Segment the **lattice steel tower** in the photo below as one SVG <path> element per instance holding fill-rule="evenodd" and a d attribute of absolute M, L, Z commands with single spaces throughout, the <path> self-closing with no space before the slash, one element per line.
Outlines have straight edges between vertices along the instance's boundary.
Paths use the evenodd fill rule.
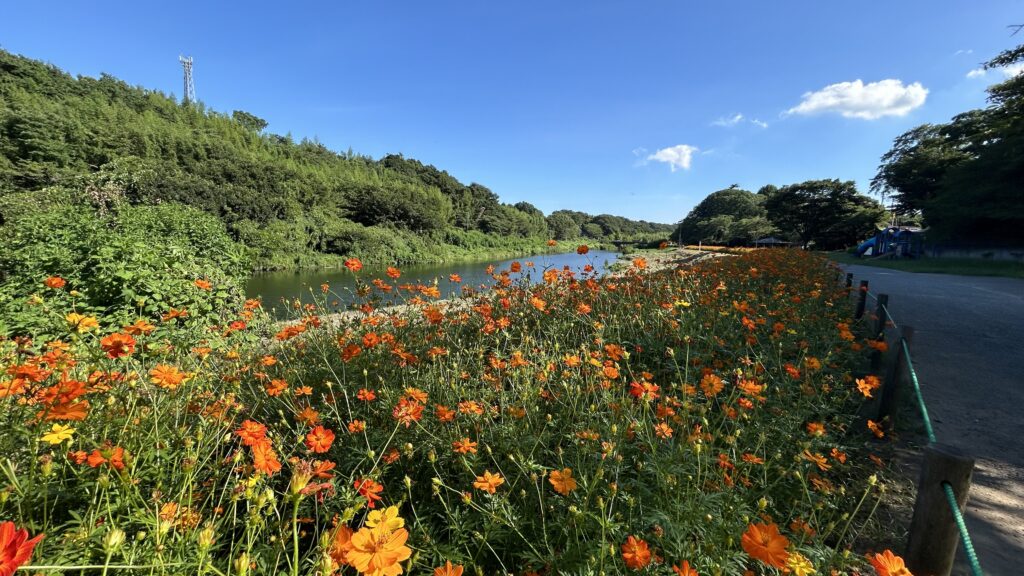
<path fill-rule="evenodd" d="M 196 98 L 192 72 L 193 64 L 193 59 L 191 56 L 187 58 L 179 55 L 179 60 L 183 66 L 184 72 L 184 104 L 195 102 Z"/>

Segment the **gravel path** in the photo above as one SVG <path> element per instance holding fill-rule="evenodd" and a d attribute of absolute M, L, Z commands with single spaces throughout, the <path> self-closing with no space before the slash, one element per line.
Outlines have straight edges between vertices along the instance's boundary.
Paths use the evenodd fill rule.
<path fill-rule="evenodd" d="M 898 323 L 912 325 L 916 330 L 911 350 L 938 440 L 960 447 L 977 459 L 966 517 L 966 521 L 985 574 L 995 576 L 1022 574 L 1021 561 L 1024 557 L 1024 280 L 1017 279 L 900 272 L 881 268 L 853 265 L 844 267 L 854 274 L 854 285 L 868 279 L 871 292 L 890 294 L 889 310 Z M 961 556 L 953 574 L 968 574 Z"/>

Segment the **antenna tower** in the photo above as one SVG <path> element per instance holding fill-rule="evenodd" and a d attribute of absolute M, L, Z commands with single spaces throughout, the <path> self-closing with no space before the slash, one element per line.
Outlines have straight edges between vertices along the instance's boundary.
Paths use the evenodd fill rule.
<path fill-rule="evenodd" d="M 184 72 L 184 104 L 192 103 L 196 101 L 192 70 L 193 66 L 193 58 L 190 56 L 186 58 L 182 56 L 179 56 L 179 60 L 183 66 Z"/>

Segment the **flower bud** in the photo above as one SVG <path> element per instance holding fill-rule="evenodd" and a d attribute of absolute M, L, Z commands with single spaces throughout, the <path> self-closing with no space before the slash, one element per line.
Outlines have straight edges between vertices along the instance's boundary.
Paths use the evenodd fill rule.
<path fill-rule="evenodd" d="M 126 535 L 124 531 L 116 527 L 109 530 L 105 535 L 102 541 L 104 551 L 108 554 L 112 554 L 118 550 L 122 546 L 126 539 Z"/>

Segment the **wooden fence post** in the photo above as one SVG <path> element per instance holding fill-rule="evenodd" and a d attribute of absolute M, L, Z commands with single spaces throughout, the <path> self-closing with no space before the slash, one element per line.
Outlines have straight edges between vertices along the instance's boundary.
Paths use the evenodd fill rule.
<path fill-rule="evenodd" d="M 847 273 L 846 276 L 845 286 L 846 288 L 850 288 L 852 287 L 853 277 L 854 277 L 853 273 Z"/>
<path fill-rule="evenodd" d="M 886 342 L 885 333 L 885 329 L 889 320 L 887 309 L 889 296 L 886 294 L 879 294 L 877 298 L 876 317 L 875 328 L 872 336 L 874 339 L 882 342 Z M 870 362 L 871 370 L 876 373 L 882 365 L 882 353 L 876 349 L 872 351 Z"/>
<path fill-rule="evenodd" d="M 931 442 L 924 450 L 924 461 L 917 490 L 917 495 L 904 558 L 908 569 L 914 574 L 933 576 L 949 576 L 953 566 L 956 550 L 960 540 L 958 530 L 943 486 L 945 482 L 951 485 L 959 508 L 962 512 L 966 505 L 975 460 L 953 446 Z"/>
<path fill-rule="evenodd" d="M 893 359 L 885 376 L 881 392 L 878 413 L 878 417 L 880 421 L 887 419 L 887 428 L 893 431 L 895 427 L 899 408 L 900 392 L 902 387 L 904 358 L 902 342 L 906 341 L 908 348 L 913 341 L 914 328 L 908 324 L 900 327 L 900 336 L 894 341 L 893 350 Z"/>
<path fill-rule="evenodd" d="M 860 283 L 858 301 L 856 306 L 855 317 L 858 320 L 862 318 L 865 310 L 869 282 L 863 279 Z"/>

